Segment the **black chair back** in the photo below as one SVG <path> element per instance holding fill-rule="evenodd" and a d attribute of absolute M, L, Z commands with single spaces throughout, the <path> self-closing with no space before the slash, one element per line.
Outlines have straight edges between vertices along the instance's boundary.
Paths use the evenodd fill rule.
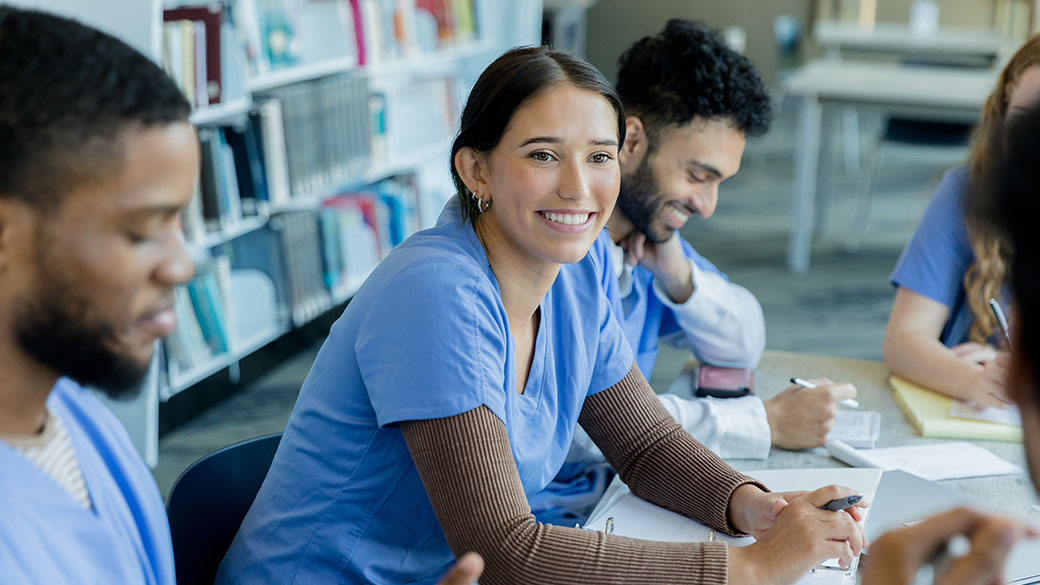
<path fill-rule="evenodd" d="M 174 483 L 168 498 L 167 506 L 174 552 L 178 585 L 211 585 L 223 558 L 256 496 L 271 464 L 281 438 L 281 432 L 247 440 L 225 447 L 200 459 L 187 468 Z"/>

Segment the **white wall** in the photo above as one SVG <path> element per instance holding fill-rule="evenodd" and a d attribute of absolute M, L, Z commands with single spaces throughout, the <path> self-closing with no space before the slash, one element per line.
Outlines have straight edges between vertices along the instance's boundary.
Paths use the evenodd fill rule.
<path fill-rule="evenodd" d="M 161 32 L 162 9 L 159 0 L 59 0 L 4 0 L 9 4 L 51 12 L 78 20 L 120 38 L 140 51 L 157 59 L 161 54 Z"/>

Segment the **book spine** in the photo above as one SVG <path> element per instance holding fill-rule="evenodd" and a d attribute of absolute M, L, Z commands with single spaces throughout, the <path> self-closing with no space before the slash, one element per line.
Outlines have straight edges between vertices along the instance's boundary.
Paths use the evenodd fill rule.
<path fill-rule="evenodd" d="M 291 190 L 289 180 L 289 172 L 286 157 L 286 146 L 283 126 L 282 105 L 280 100 L 272 98 L 263 102 L 259 106 L 259 113 L 262 127 L 261 131 L 264 156 L 264 167 L 266 171 L 268 194 L 271 206 L 276 208 L 289 202 L 291 198 Z"/>

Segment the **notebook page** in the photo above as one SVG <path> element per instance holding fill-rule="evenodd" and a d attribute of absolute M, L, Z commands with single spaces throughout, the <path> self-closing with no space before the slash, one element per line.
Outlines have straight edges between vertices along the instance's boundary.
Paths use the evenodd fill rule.
<path fill-rule="evenodd" d="M 988 408 L 980 409 L 965 402 L 954 400 L 951 406 L 949 416 L 955 418 L 964 418 L 1017 426 L 1021 427 L 1022 423 L 1020 413 L 1017 407 L 1005 408 L 996 408 L 992 407 Z"/>
<path fill-rule="evenodd" d="M 880 433 L 881 414 L 877 411 L 855 410 L 849 410 L 841 409 L 837 414 L 834 427 L 827 437 L 827 442 L 840 441 L 857 448 L 871 448 L 876 446 Z"/>

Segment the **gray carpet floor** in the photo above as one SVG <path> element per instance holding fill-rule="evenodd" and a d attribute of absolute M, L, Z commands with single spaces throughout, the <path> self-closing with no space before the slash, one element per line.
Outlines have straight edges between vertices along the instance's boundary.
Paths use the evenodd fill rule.
<path fill-rule="evenodd" d="M 829 124 L 833 147 L 824 151 L 837 153 L 821 161 L 819 226 L 812 246 L 812 265 L 808 275 L 799 277 L 787 273 L 784 263 L 791 216 L 795 116 L 791 107 L 784 107 L 772 134 L 749 143 L 741 172 L 722 186 L 717 212 L 711 219 L 693 218 L 683 230 L 684 237 L 738 283 L 752 291 L 761 302 L 767 323 L 767 347 L 799 352 L 879 360 L 884 329 L 894 293 L 887 279 L 942 174 L 965 157 L 964 149 L 913 147 L 886 144 L 882 149 L 884 163 L 879 167 L 867 232 L 857 254 L 848 254 L 843 247 L 853 221 L 853 202 L 858 178 L 837 161 L 842 139 L 836 124 Z M 166 494 L 181 471 L 196 459 L 220 447 L 250 437 L 280 431 L 286 423 L 301 384 L 319 347 L 306 347 L 251 386 L 160 439 L 159 464 L 153 471 L 162 492 Z M 687 360 L 686 352 L 665 348 L 661 353 L 651 382 L 658 391 L 665 389 Z M 880 122 L 875 116 L 861 115 L 858 143 L 865 155 L 876 143 Z"/>

